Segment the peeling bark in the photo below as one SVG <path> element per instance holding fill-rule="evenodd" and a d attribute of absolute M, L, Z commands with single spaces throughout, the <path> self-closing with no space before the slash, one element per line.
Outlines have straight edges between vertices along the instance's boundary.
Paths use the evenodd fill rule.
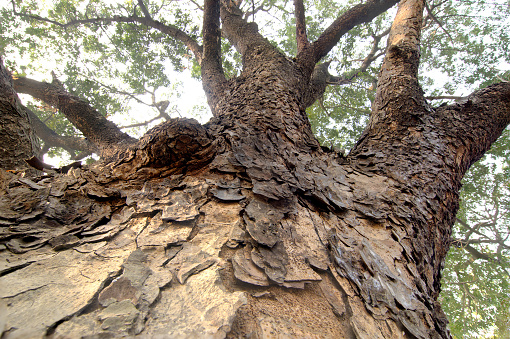
<path fill-rule="evenodd" d="M 439 164 L 449 155 L 448 144 L 456 130 L 444 135 L 437 127 L 465 119 L 460 126 L 473 119 L 474 111 L 502 109 L 485 132 L 495 130 L 484 138 L 493 139 L 509 119 L 508 84 L 501 84 L 472 95 L 469 106 L 454 105 L 431 113 L 420 137 L 411 138 L 415 130 L 406 125 L 394 133 L 410 133 L 398 146 L 410 154 L 407 165 L 389 154 L 395 150 L 366 149 L 366 144 L 345 159 L 323 152 L 312 142 L 296 97 L 291 91 L 283 100 L 286 87 L 277 83 L 269 70 L 258 74 L 256 81 L 240 83 L 228 101 L 241 100 L 229 110 L 225 102 L 219 118 L 204 127 L 190 120 L 174 119 L 151 130 L 136 146 L 126 149 L 114 163 L 72 169 L 66 174 L 24 179 L 8 173 L 0 203 L 0 217 L 3 266 L 0 275 L 8 335 L 71 337 L 79 335 L 204 336 L 238 337 L 243 336 L 267 337 L 276 332 L 298 337 L 400 337 L 447 338 L 446 320 L 436 300 L 440 267 L 448 245 L 447 238 L 461 175 L 457 171 L 468 163 L 462 162 L 454 170 Z M 254 92 L 270 115 L 250 104 L 248 88 L 266 80 L 275 85 L 271 93 Z M 467 159 L 484 150 L 458 147 Z M 278 104 L 271 112 L 272 93 L 279 87 Z M 431 158 L 435 166 L 423 165 L 423 158 Z M 429 172 L 437 181 L 429 181 Z"/>

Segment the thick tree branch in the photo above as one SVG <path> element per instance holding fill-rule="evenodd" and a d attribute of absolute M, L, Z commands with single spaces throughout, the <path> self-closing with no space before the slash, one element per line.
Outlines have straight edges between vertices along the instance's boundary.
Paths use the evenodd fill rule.
<path fill-rule="evenodd" d="M 203 58 L 201 66 L 201 71 L 203 86 L 205 92 L 210 106 L 214 115 L 216 115 L 216 102 L 220 99 L 226 79 L 223 70 L 221 58 L 221 42 L 220 19 L 220 0 L 205 0 L 204 5 L 203 32 L 203 39 L 204 43 L 203 54 Z"/>
<path fill-rule="evenodd" d="M 56 108 L 63 113 L 72 124 L 77 128 L 88 138 L 91 143 L 100 148 L 107 148 L 122 142 L 131 142 L 135 140 L 123 132 L 122 133 L 116 125 L 109 121 L 92 107 L 84 100 L 74 96 L 62 89 L 52 84 L 41 82 L 22 77 L 14 80 L 14 87 L 17 92 L 28 94 Z"/>
<path fill-rule="evenodd" d="M 193 53 L 198 63 L 201 63 L 202 57 L 202 47 L 197 42 L 197 41 L 180 29 L 173 25 L 163 23 L 153 19 L 149 16 L 141 17 L 133 15 L 128 17 L 115 15 L 113 17 L 78 19 L 63 23 L 36 15 L 31 15 L 17 12 L 13 1 L 13 13 L 18 16 L 45 22 L 53 24 L 63 28 L 88 24 L 108 24 L 117 22 L 130 23 L 138 23 L 155 29 L 185 44 L 188 49 Z M 145 15 L 150 13 L 145 13 L 143 9 L 144 15 Z"/>
<path fill-rule="evenodd" d="M 45 142 L 46 146 L 53 147 L 60 147 L 66 150 L 72 155 L 75 151 L 79 151 L 92 152 L 96 153 L 99 151 L 84 138 L 69 136 L 61 136 L 59 135 L 51 129 L 38 118 L 36 114 L 26 107 L 24 108 L 28 115 L 32 126 L 37 136 Z"/>
<path fill-rule="evenodd" d="M 298 54 L 302 52 L 305 48 L 308 48 L 310 44 L 307 37 L 306 29 L 305 12 L 304 6 L 302 0 L 294 0 L 296 27 L 296 34 L 297 48 Z"/>
<path fill-rule="evenodd" d="M 312 43 L 310 49 L 306 49 L 302 52 L 298 54 L 297 59 L 298 63 L 302 65 L 304 69 L 308 69 L 311 73 L 315 64 L 321 59 L 326 56 L 333 47 L 337 44 L 341 37 L 355 26 L 365 22 L 369 22 L 374 18 L 387 10 L 396 4 L 399 0 L 370 0 L 364 3 L 354 6 L 336 19 L 321 35 L 316 41 Z"/>
<path fill-rule="evenodd" d="M 491 144 L 498 138 L 506 127 L 510 122 L 510 83 L 506 82 L 502 82 L 473 93 L 464 100 L 458 103 L 438 108 L 439 114 L 452 117 L 451 124 L 444 126 L 457 135 L 462 136 L 462 142 L 463 146 L 458 149 L 456 157 L 456 161 L 459 173 L 465 173 L 470 166 L 482 157 L 485 152 L 489 149 Z"/>

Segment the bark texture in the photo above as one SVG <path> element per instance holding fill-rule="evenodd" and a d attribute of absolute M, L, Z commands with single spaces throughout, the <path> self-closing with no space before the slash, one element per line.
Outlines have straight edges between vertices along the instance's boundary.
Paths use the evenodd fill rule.
<path fill-rule="evenodd" d="M 27 165 L 24 160 L 32 157 L 37 151 L 35 146 L 37 142 L 31 126 L 28 114 L 24 109 L 17 94 L 12 87 L 12 78 L 10 73 L 5 67 L 0 56 L 0 141 L 0 168 L 7 170 L 26 169 Z"/>
<path fill-rule="evenodd" d="M 294 337 L 316 337 L 447 338 L 446 319 L 436 300 L 440 272 L 447 246 L 462 175 L 472 161 L 481 155 L 510 120 L 510 86 L 506 82 L 473 94 L 467 102 L 434 110 L 394 127 L 391 134 L 371 127 L 354 152 L 346 158 L 322 152 L 312 135 L 298 96 L 292 89 L 292 77 L 279 78 L 277 70 L 287 67 L 287 76 L 294 66 L 283 58 L 245 80 L 230 83 L 229 97 L 220 102 L 219 117 L 204 127 L 191 120 L 172 120 L 151 130 L 138 144 L 127 149 L 108 165 L 70 169 L 67 174 L 25 178 L 4 172 L 0 210 L 2 267 L 0 273 L 6 337 L 50 336 L 61 338 L 87 335 L 116 336 L 121 335 L 195 337 L 272 337 L 276 332 Z"/>
<path fill-rule="evenodd" d="M 49 175 L 28 179 L 6 172 L 0 205 L 2 267 L 0 272 L 6 336 L 23 337 L 51 335 L 56 338 L 90 335 L 184 336 L 271 337 L 276 333 L 297 337 L 407 337 L 430 338 L 448 337 L 445 318 L 436 301 L 440 260 L 447 246 L 447 227 L 454 208 L 447 198 L 456 196 L 461 174 L 438 193 L 422 187 L 434 187 L 425 174 L 415 170 L 425 168 L 420 162 L 384 173 L 382 163 L 391 168 L 395 160 L 390 151 L 368 150 L 343 159 L 305 143 L 306 135 L 291 142 L 287 130 L 275 122 L 286 118 L 283 114 L 277 118 L 255 115 L 236 126 L 212 123 L 205 128 L 192 121 L 175 120 L 148 133 L 140 147 L 125 153 L 123 162 L 71 170 L 66 175 Z M 443 108 L 431 114 L 442 124 L 456 125 L 460 135 L 476 129 L 485 116 L 472 113 L 490 109 L 496 127 L 508 124 L 510 85 L 501 84 L 472 95 L 470 103 Z M 441 145 L 423 147 L 409 137 L 399 145 L 411 153 L 417 146 L 435 160 Z M 453 158 L 466 167 L 462 160 L 471 154 L 469 142 L 474 135 L 460 142 Z M 443 134 L 424 131 L 420 140 L 440 140 Z M 200 140 L 192 153 L 177 154 L 193 140 Z M 433 168 L 440 184 L 450 167 Z M 489 143 L 499 133 L 491 129 L 490 135 L 477 135 Z M 153 157 L 167 162 L 143 163 L 148 155 L 169 155 Z M 201 164 L 190 155 L 202 150 Z M 299 107 L 280 99 L 280 106 Z M 476 155 L 485 151 L 477 142 Z M 465 121 L 472 121 L 472 128 L 466 127 Z"/>

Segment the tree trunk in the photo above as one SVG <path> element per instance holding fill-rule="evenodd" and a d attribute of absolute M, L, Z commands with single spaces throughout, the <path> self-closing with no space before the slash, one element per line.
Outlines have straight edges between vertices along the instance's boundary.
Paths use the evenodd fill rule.
<path fill-rule="evenodd" d="M 6 338 L 45 337 L 55 338 L 136 336 L 147 337 L 200 337 L 448 338 L 447 321 L 437 301 L 441 273 L 457 208 L 460 180 L 470 165 L 485 152 L 510 121 L 510 84 L 504 82 L 473 94 L 467 102 L 435 109 L 427 106 L 416 79 L 419 33 L 412 24 L 420 25 L 423 1 L 402 1 L 393 29 L 370 123 L 354 150 L 346 157 L 322 149 L 313 135 L 304 108 L 309 102 L 314 60 L 307 60 L 306 43 L 297 61 L 286 58 L 257 34 L 255 25 L 234 23 L 240 18 L 222 8 L 223 31 L 243 53 L 243 75 L 227 81 L 218 67 L 218 21 L 205 22 L 203 81 L 215 118 L 204 127 L 193 120 L 173 119 L 154 128 L 138 142 L 116 147 L 116 156 L 101 164 L 28 179 L 11 174 L 0 198 L 0 235 L 2 318 Z M 216 1 L 207 1 L 203 12 L 219 15 Z"/>
<path fill-rule="evenodd" d="M 56 337 L 140 335 L 157 336 L 298 337 L 407 337 L 430 338 L 448 337 L 446 319 L 437 302 L 440 272 L 448 246 L 449 232 L 456 210 L 461 173 L 498 132 L 471 140 L 487 140 L 486 145 L 456 142 L 460 133 L 468 133 L 464 124 L 456 128 L 454 121 L 466 118 L 473 122 L 473 129 L 486 118 L 477 106 L 499 105 L 500 115 L 493 113 L 501 132 L 507 113 L 509 87 L 506 83 L 475 94 L 468 104 L 451 106 L 413 119 L 394 133 L 404 133 L 397 142 L 391 133 L 369 131 L 347 159 L 323 151 L 312 136 L 299 93 L 293 89 L 292 75 L 299 72 L 287 59 L 278 59 L 244 80 L 230 81 L 226 95 L 218 104 L 218 118 L 204 127 L 191 120 L 173 120 L 154 128 L 137 144 L 120 152 L 116 162 L 29 179 L 12 175 L 2 199 L 0 213 L 3 266 L 0 279 L 7 337 L 37 337 L 47 335 Z M 404 152 L 413 156 L 403 162 Z"/>

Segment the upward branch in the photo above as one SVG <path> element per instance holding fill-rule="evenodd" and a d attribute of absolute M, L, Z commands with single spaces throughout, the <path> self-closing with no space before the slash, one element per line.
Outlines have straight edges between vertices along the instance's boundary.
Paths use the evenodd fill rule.
<path fill-rule="evenodd" d="M 222 66 L 221 57 L 221 42 L 220 19 L 220 0 L 205 0 L 204 7 L 203 34 L 204 47 L 203 50 L 203 58 L 201 66 L 201 72 L 204 90 L 206 94 L 213 113 L 215 116 L 215 110 L 216 102 L 220 99 L 223 86 L 226 81 Z"/>
<path fill-rule="evenodd" d="M 376 97 L 374 105 L 374 111 L 381 110 L 393 100 L 408 98 L 407 103 L 409 111 L 416 109 L 414 106 L 425 106 L 425 100 L 423 97 L 423 93 L 418 83 L 418 70 L 420 58 L 420 41 L 421 29 L 424 5 L 424 0 L 401 0 L 397 14 L 391 28 L 388 40 L 387 51 L 380 73 Z"/>
<path fill-rule="evenodd" d="M 259 33 L 257 24 L 253 22 L 247 22 L 242 16 L 242 11 L 233 2 L 224 0 L 221 3 L 222 34 L 233 44 L 236 49 L 243 57 L 243 66 L 244 70 L 250 69 L 254 65 L 260 64 L 262 57 L 266 60 L 273 58 L 277 54 L 281 54 L 271 45 L 272 44 Z"/>
<path fill-rule="evenodd" d="M 297 60 L 301 65 L 311 73 L 315 64 L 325 57 L 338 42 L 342 36 L 354 27 L 365 22 L 369 22 L 374 18 L 387 10 L 397 3 L 399 0 L 369 0 L 362 4 L 356 5 L 338 17 L 321 35 L 316 41 L 311 44 L 311 48 L 302 50 L 304 51 L 298 53 Z"/>
<path fill-rule="evenodd" d="M 309 42 L 307 36 L 306 30 L 305 13 L 304 5 L 302 0 L 294 0 L 295 11 L 296 27 L 296 32 L 297 48 L 298 54 L 302 51 L 309 46 Z"/>

